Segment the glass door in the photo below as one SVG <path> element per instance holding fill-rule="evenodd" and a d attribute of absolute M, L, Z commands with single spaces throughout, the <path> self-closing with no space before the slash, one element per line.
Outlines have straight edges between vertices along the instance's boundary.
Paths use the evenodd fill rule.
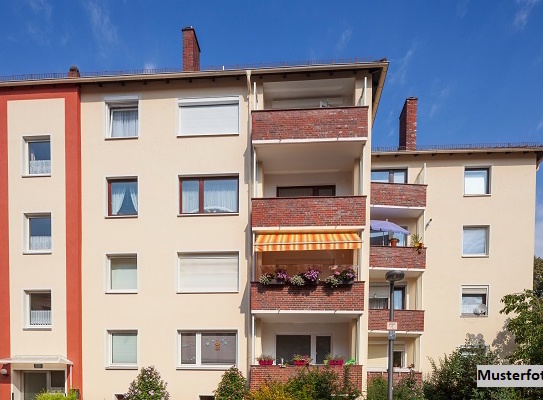
<path fill-rule="evenodd" d="M 324 364 L 324 360 L 327 354 L 331 353 L 331 337 L 329 336 L 316 336 L 316 364 Z"/>
<path fill-rule="evenodd" d="M 24 400 L 35 400 L 37 394 L 47 390 L 47 372 L 24 372 Z"/>

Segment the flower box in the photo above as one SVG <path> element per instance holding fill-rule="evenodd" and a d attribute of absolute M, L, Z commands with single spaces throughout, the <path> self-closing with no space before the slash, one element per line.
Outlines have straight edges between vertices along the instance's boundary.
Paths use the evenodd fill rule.
<path fill-rule="evenodd" d="M 304 366 L 308 364 L 308 362 L 304 360 L 293 360 L 294 365 L 297 366 Z"/>
<path fill-rule="evenodd" d="M 273 365 L 273 360 L 259 360 L 259 365 Z"/>
<path fill-rule="evenodd" d="M 330 360 L 328 361 L 328 365 L 340 365 L 338 366 L 344 365 L 344 360 L 342 359 L 338 359 L 336 360 Z"/>

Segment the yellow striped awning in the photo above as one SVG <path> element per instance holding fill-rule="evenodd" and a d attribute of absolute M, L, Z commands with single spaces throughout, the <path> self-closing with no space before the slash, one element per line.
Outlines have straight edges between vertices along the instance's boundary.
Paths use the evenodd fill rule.
<path fill-rule="evenodd" d="M 352 232 L 345 232 L 341 233 L 274 233 L 258 234 L 255 244 L 255 252 L 282 251 L 297 251 L 320 250 L 332 250 L 357 249 L 362 247 L 362 242 L 359 234 Z"/>

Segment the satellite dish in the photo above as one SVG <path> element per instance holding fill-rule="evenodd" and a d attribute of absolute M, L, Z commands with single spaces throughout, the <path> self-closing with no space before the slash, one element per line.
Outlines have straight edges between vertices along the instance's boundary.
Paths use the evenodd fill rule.
<path fill-rule="evenodd" d="M 474 310 L 474 314 L 479 315 L 486 315 L 487 311 L 487 306 L 484 304 L 479 304 Z"/>

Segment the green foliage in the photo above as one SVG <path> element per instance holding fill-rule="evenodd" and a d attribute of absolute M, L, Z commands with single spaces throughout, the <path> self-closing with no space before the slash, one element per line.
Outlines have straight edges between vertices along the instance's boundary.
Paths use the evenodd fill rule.
<path fill-rule="evenodd" d="M 393 386 L 393 400 L 424 400 L 425 398 L 421 387 L 417 385 L 414 376 L 409 375 Z M 367 400 L 387 400 L 388 388 L 388 381 L 380 376 L 370 381 L 367 388 Z"/>
<path fill-rule="evenodd" d="M 533 290 L 535 294 L 539 297 L 543 297 L 543 259 L 539 257 L 534 257 L 533 282 Z"/>
<path fill-rule="evenodd" d="M 66 396 L 62 393 L 43 392 L 38 394 L 35 399 L 38 400 L 76 400 L 77 398 L 77 394 L 75 390 L 69 390 L 68 395 Z"/>
<path fill-rule="evenodd" d="M 439 358 L 439 366 L 435 361 L 431 359 L 432 373 L 430 377 L 423 385 L 424 393 L 427 399 L 438 400 L 458 400 L 487 399 L 512 400 L 517 398 L 513 388 L 477 388 L 476 377 L 477 365 L 499 365 L 500 361 L 498 356 L 495 352 L 488 350 L 482 338 L 472 338 L 468 335 L 464 346 L 455 350 L 449 355 L 444 355 L 443 359 Z"/>
<path fill-rule="evenodd" d="M 246 399 L 249 400 L 298 400 L 297 398 L 292 396 L 287 390 L 286 386 L 283 383 L 273 382 L 268 384 L 263 385 L 259 388 L 247 394 Z"/>
<path fill-rule="evenodd" d="M 138 376 L 131 383 L 129 389 L 124 398 L 127 400 L 169 400 L 170 396 L 166 389 L 167 384 L 161 378 L 159 373 L 154 366 L 142 368 Z"/>
<path fill-rule="evenodd" d="M 247 390 L 247 380 L 237 368 L 233 366 L 226 371 L 222 376 L 221 381 L 217 388 L 214 392 L 215 400 L 243 400 Z"/>

